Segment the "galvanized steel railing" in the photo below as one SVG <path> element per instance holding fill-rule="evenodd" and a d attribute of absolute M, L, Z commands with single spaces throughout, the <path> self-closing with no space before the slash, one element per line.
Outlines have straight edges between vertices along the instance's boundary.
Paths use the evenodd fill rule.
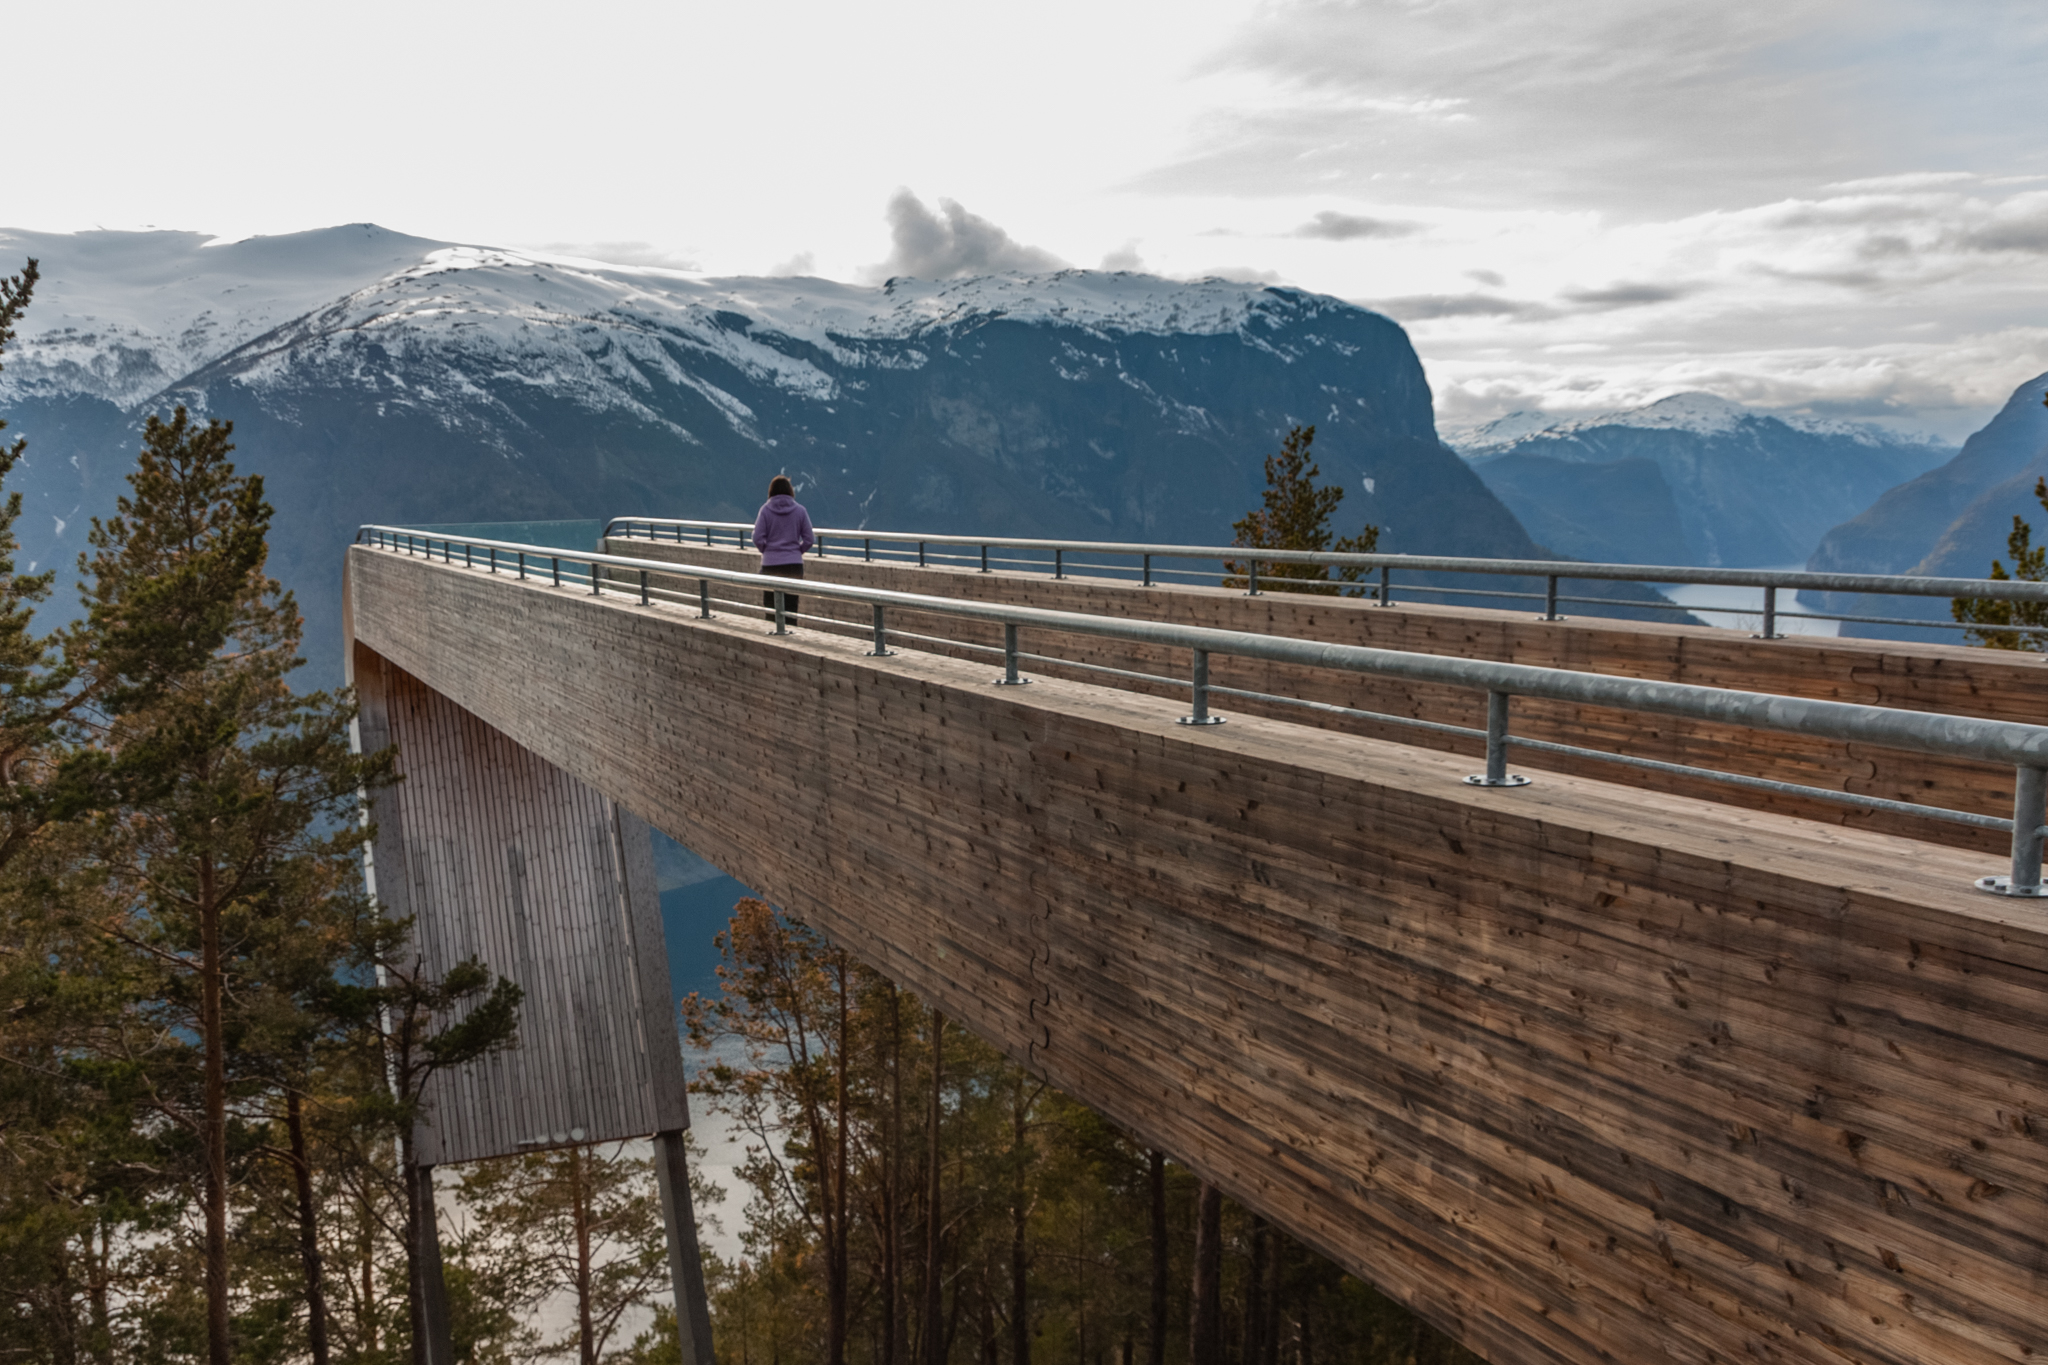
<path fill-rule="evenodd" d="M 1184 569 L 1157 561 L 1227 562 L 1247 566 L 1229 575 L 1244 580 L 1248 594 L 1260 593 L 1259 565 L 1304 564 L 1378 572 L 1378 582 L 1362 589 L 1381 606 L 1393 605 L 1394 572 L 1539 578 L 1547 584 L 1542 594 L 1498 588 L 1454 588 L 1409 582 L 1403 592 L 1435 596 L 1542 601 L 1542 620 L 1561 620 L 1559 604 L 1600 605 L 1676 612 L 1756 616 L 1755 609 L 1560 594 L 1560 584 L 1574 580 L 1758 588 L 1763 591 L 1760 638 L 1777 639 L 1780 620 L 1800 619 L 1955 630 L 1972 629 L 1967 623 L 1779 609 L 1778 591 L 1809 590 L 1883 596 L 1961 597 L 2048 603 L 2048 583 L 1774 570 L 1633 565 L 1393 554 L 1357 554 L 1095 541 L 1025 539 L 832 529 L 817 531 L 816 555 L 858 547 L 863 559 L 903 563 L 969 565 L 991 573 L 996 567 L 1049 568 L 1055 578 L 1081 568 L 1138 576 L 1146 587 L 1163 578 L 1215 580 L 1219 571 Z M 618 517 L 605 524 L 603 537 L 695 541 L 715 547 L 730 536 L 734 548 L 751 549 L 752 524 L 681 518 Z M 1112 556 L 1135 563 L 1104 564 L 1069 559 L 1078 555 Z M 1030 551 L 1036 558 L 991 557 L 991 550 Z M 2048 634 L 2048 627 L 1994 626 L 1989 629 Z"/>
<path fill-rule="evenodd" d="M 2042 880 L 2044 797 L 2048 797 L 2048 726 L 1932 713 L 1409 652 L 868 588 L 522 543 L 463 538 L 393 526 L 366 525 L 358 531 L 357 544 L 598 594 L 622 591 L 643 606 L 676 603 L 709 620 L 715 605 L 762 613 L 767 605 L 713 597 L 713 585 L 743 588 L 772 596 L 773 634 L 787 635 L 792 617 L 835 632 L 868 633 L 846 621 L 786 610 L 789 597 L 803 596 L 868 605 L 872 611 L 870 656 L 891 656 L 891 640 L 1002 654 L 1000 685 L 1025 685 L 1018 666 L 1024 660 L 1190 690 L 1192 708 L 1180 723 L 1197 726 L 1223 723 L 1210 709 L 1213 696 L 1232 696 L 1482 741 L 1486 770 L 1464 780 L 1478 787 L 1518 787 L 1530 780 L 1506 771 L 1509 748 L 1583 758 L 1837 804 L 2004 832 L 2012 836 L 2010 874 L 1978 879 L 1979 889 L 2012 896 L 2048 897 Z M 2014 818 L 2010 819 L 1843 792 L 1511 735 L 1508 702 L 1517 695 L 2012 766 L 2016 771 Z M 1483 730 L 1213 684 L 1208 675 L 1212 654 L 1403 679 L 1486 692 L 1488 724 Z M 1020 651 L 1019 632 L 1024 629 L 1101 637 L 1191 651 L 1190 674 L 1175 678 Z M 889 628 L 891 609 L 1000 624 L 1005 636 L 1001 648 Z M 661 586 L 657 579 L 695 581 L 695 594 Z"/>

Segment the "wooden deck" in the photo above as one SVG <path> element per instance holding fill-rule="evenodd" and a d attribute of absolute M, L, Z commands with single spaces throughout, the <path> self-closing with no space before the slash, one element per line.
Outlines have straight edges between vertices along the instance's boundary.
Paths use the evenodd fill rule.
<path fill-rule="evenodd" d="M 863 642 L 812 632 L 772 639 L 758 619 L 715 620 L 356 548 L 349 553 L 354 640 L 532 753 L 672 834 L 1073 1094 L 1394 1295 L 1493 1361 L 1991 1362 L 2048 1350 L 2048 912 L 1969 889 L 1999 858 L 1559 773 L 1517 791 L 1466 788 L 1470 758 L 1244 714 L 1210 730 L 1176 726 L 1185 702 L 1057 679 L 998 689 L 989 663 L 918 653 L 867 659 Z"/>
<path fill-rule="evenodd" d="M 1421 652 L 2037 723 L 2048 718 L 2048 664 L 2038 655 L 1950 646 L 1798 637 L 1766 642 L 1730 630 L 1594 619 L 1538 620 L 1534 612 L 1459 608 L 1398 601 L 1389 610 L 1361 600 L 1183 585 L 1145 588 L 1127 580 L 1006 572 L 811 558 L 805 572 L 817 580 Z M 1517 699 L 1512 730 L 1534 738 L 1897 800 L 2009 817 L 2012 807 L 2012 772 L 1985 765 L 1787 735 L 1760 746 L 1742 729 L 1665 718 L 1647 719 L 1601 708 Z M 1524 751 L 1513 759 L 1519 768 L 1559 771 L 1995 853 L 2005 848 L 2004 835 L 1602 763 Z M 1484 697 L 1464 690 L 1219 658 L 1212 662 L 1215 683 L 1483 729 Z M 1026 633 L 1024 648 L 1111 667 L 1181 676 L 1186 654 L 1082 636 L 1035 639 Z M 1302 709 L 1220 698 L 1216 709 L 1334 727 L 1424 747 L 1478 751 L 1468 743 L 1407 728 L 1319 717 Z M 611 553 L 752 571 L 758 556 L 729 549 L 615 538 Z M 996 631 L 940 616 L 905 619 L 907 629 L 981 643 L 1000 642 Z M 812 599 L 808 609 L 864 624 L 866 609 Z M 1039 667 L 1056 675 L 1086 678 L 1084 671 Z"/>

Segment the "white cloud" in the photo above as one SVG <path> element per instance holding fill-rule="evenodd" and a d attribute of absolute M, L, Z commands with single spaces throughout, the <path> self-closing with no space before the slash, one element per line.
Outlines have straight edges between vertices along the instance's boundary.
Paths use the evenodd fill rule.
<path fill-rule="evenodd" d="M 866 272 L 875 280 L 901 275 L 932 279 L 1008 271 L 1037 271 L 1057 269 L 1066 264 L 1050 252 L 1015 242 L 1005 230 L 950 199 L 940 199 L 938 214 L 931 211 L 909 189 L 901 189 L 889 202 L 887 213 L 893 247 L 888 260 Z"/>

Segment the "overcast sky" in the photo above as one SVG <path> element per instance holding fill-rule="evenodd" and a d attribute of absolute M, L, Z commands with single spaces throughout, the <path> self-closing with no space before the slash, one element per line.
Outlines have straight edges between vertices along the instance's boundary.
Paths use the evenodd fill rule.
<path fill-rule="evenodd" d="M 1238 1 L 828 4 L 358 0 L 348 5 L 73 1 L 11 11 L 0 224 L 50 230 L 157 225 L 243 236 L 366 220 L 424 236 L 738 273 L 801 272 L 847 279 L 1063 264 L 1269 279 L 1380 306 L 1409 326 L 1451 425 L 1526 407 L 1585 412 L 1699 387 L 1753 403 L 1893 421 L 1959 436 L 2048 362 L 2048 5 L 2038 0 L 1396 0 L 1255 4 Z"/>

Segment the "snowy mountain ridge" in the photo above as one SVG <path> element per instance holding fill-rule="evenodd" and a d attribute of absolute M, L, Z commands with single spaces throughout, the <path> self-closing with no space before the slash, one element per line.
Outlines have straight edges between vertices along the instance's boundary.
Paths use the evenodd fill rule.
<path fill-rule="evenodd" d="M 309 232 L 223 243 L 205 233 L 174 231 L 55 233 L 0 228 L 0 274 L 17 272 L 25 258 L 39 258 L 43 277 L 0 376 L 0 401 L 82 394 L 134 408 L 168 385 L 260 335 L 446 245 L 364 223 Z"/>
<path fill-rule="evenodd" d="M 960 331 L 999 319 L 1077 328 L 1090 335 L 1216 336 L 1244 332 L 1263 314 L 1273 326 L 1352 306 L 1333 299 L 1218 279 L 1184 282 L 1131 273 L 1072 270 L 948 280 L 894 279 L 875 287 L 805 277 L 723 278 L 656 267 L 620 267 L 580 258 L 443 243 L 360 225 L 225 244 L 191 232 L 50 234 L 0 229 L 0 258 L 38 256 L 50 266 L 0 382 L 0 401 L 87 393 L 130 409 L 246 347 L 275 362 L 241 367 L 244 382 L 258 386 L 282 372 L 289 348 L 308 346 L 313 337 L 449 329 L 470 353 L 494 348 L 523 380 L 561 392 L 578 389 L 600 409 L 631 404 L 637 366 L 652 365 L 672 382 L 687 382 L 661 354 L 663 340 L 717 355 L 752 377 L 818 401 L 832 401 L 839 388 L 803 351 L 841 367 L 920 365 L 918 351 L 861 344 Z M 592 357 L 587 346 L 593 325 L 609 335 L 611 355 Z M 707 394 L 741 423 L 744 408 Z"/>
<path fill-rule="evenodd" d="M 1748 424 L 1777 423 L 1806 434 L 1846 438 L 1868 446 L 1916 446 L 1930 444 L 1927 438 L 1902 435 L 1878 425 L 1756 409 L 1710 393 L 1689 390 L 1634 408 L 1563 419 L 1537 411 L 1518 411 L 1475 428 L 1446 433 L 1446 440 L 1468 457 L 1494 452 L 1523 441 L 1538 439 L 1568 441 L 1601 428 L 1678 431 L 1704 436 L 1731 435 Z"/>

